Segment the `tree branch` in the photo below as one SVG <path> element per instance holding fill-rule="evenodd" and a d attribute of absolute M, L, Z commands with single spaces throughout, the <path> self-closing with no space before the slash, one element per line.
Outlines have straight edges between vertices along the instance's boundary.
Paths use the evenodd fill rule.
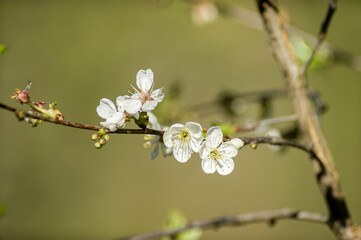
<path fill-rule="evenodd" d="M 194 221 L 190 223 L 184 227 L 176 229 L 153 232 L 122 238 L 116 240 L 138 240 L 153 239 L 162 237 L 166 236 L 171 237 L 175 237 L 179 234 L 185 231 L 196 228 L 207 229 L 217 229 L 221 227 L 235 227 L 244 226 L 249 224 L 262 223 L 269 223 L 272 227 L 278 220 L 294 220 L 317 223 L 326 224 L 328 223 L 328 218 L 320 214 L 288 209 L 279 209 L 281 210 L 264 211 L 233 216 L 224 216 L 216 218 L 210 220 L 198 221 Z"/>
<path fill-rule="evenodd" d="M 262 22 L 259 18 L 258 14 L 254 12 L 235 5 L 230 4 L 220 1 L 216 1 L 215 3 L 219 10 L 220 14 L 246 26 L 250 27 L 254 29 L 262 31 Z M 330 43 L 324 42 L 324 46 L 332 53 L 335 62 L 339 62 L 344 64 L 352 68 L 357 71 L 361 72 L 361 56 L 347 51 L 341 48 L 333 46 Z M 303 36 L 309 43 L 317 45 L 319 39 L 308 33 L 294 26 L 287 26 L 287 30 L 292 34 L 297 34 Z"/>
<path fill-rule="evenodd" d="M 329 211 L 331 228 L 338 239 L 361 239 L 361 229 L 356 229 L 353 225 L 340 184 L 338 174 L 335 168 L 333 158 L 330 150 L 321 130 L 317 114 L 308 96 L 308 88 L 306 85 L 305 76 L 301 70 L 296 58 L 283 22 L 282 21 L 277 7 L 273 2 L 264 0 L 257 0 L 258 7 L 261 15 L 268 38 L 271 51 L 281 70 L 287 83 L 294 111 L 298 117 L 298 124 L 306 140 L 313 144 L 313 151 L 321 161 L 313 161 L 313 168 L 317 182 Z"/>
<path fill-rule="evenodd" d="M 311 55 L 302 68 L 302 73 L 305 74 L 313 59 L 316 53 L 320 47 L 324 40 L 326 36 L 329 25 L 336 9 L 337 0 L 330 0 L 330 1 L 327 13 L 325 18 L 321 25 L 321 27 L 318 35 L 318 39 L 316 44 L 311 54 Z"/>
<path fill-rule="evenodd" d="M 10 111 L 15 113 L 19 120 L 23 120 L 23 117 L 27 117 L 43 121 L 70 127 L 87 130 L 98 131 L 103 127 L 100 126 L 89 125 L 78 123 L 74 123 L 66 120 L 62 120 L 54 119 L 27 112 L 24 110 L 19 110 L 15 108 L 8 106 L 4 104 L 0 103 L 0 108 Z M 163 135 L 163 131 L 161 131 L 145 128 L 147 129 L 117 129 L 116 131 L 112 132 L 105 128 L 106 133 L 128 134 L 142 134 L 159 135 Z"/>

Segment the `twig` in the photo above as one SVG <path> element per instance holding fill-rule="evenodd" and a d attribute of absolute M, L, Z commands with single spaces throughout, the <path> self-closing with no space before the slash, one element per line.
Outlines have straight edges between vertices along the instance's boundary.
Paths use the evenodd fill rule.
<path fill-rule="evenodd" d="M 0 108 L 2 108 L 12 112 L 15 112 L 18 118 L 19 118 L 19 114 L 30 118 L 37 119 L 43 121 L 61 125 L 75 128 L 89 130 L 98 131 L 103 127 L 99 126 L 89 125 L 78 123 L 74 123 L 66 120 L 62 120 L 54 119 L 27 112 L 23 110 L 19 110 L 1 103 L 0 104 Z M 147 129 L 119 129 L 113 132 L 110 131 L 106 129 L 107 134 L 108 133 L 127 134 L 142 134 L 159 135 L 163 135 L 163 131 L 161 131 L 145 128 Z"/>
<path fill-rule="evenodd" d="M 326 224 L 329 222 L 327 217 L 317 213 L 312 213 L 308 212 L 289 209 L 279 209 L 281 210 L 264 211 L 233 216 L 224 216 L 215 218 L 210 220 L 198 221 L 194 221 L 183 227 L 177 229 L 160 231 L 147 233 L 123 238 L 115 239 L 118 240 L 138 240 L 153 239 L 162 237 L 166 236 L 171 237 L 175 237 L 179 234 L 185 231 L 196 228 L 207 229 L 217 229 L 221 227 L 233 227 L 244 226 L 249 224 L 264 223 L 269 223 L 272 227 L 277 221 L 284 220 L 294 220 L 317 223 Z"/>
<path fill-rule="evenodd" d="M 239 23 L 252 28 L 256 30 L 263 31 L 262 22 L 257 13 L 241 7 L 220 1 L 215 1 L 216 6 L 219 10 L 220 14 L 233 20 Z M 344 64 L 360 72 L 361 72 L 361 56 L 347 51 L 341 48 L 333 46 L 330 43 L 324 42 L 324 46 L 331 52 L 334 58 L 335 62 L 339 62 Z M 303 37 L 311 43 L 317 45 L 318 39 L 312 35 L 294 26 L 286 26 L 288 31 L 293 34 L 297 34 Z"/>
<path fill-rule="evenodd" d="M 318 35 L 318 39 L 316 44 L 309 58 L 303 66 L 301 71 L 302 71 L 303 74 L 305 74 L 313 59 L 316 53 L 320 47 L 324 40 L 326 36 L 329 25 L 336 9 L 337 0 L 330 0 L 330 1 L 327 13 L 325 18 L 321 25 L 321 27 Z"/>
<path fill-rule="evenodd" d="M 321 130 L 320 125 L 316 111 L 310 101 L 308 94 L 308 89 L 306 85 L 305 76 L 301 70 L 295 55 L 283 22 L 282 21 L 277 8 L 271 1 L 259 0 L 257 2 L 267 35 L 271 51 L 279 66 L 287 82 L 294 111 L 298 116 L 298 124 L 306 140 L 313 144 L 313 151 L 321 161 L 313 161 L 313 169 L 319 187 L 329 211 L 330 219 L 330 226 L 336 237 L 341 240 L 361 239 L 361 229 L 354 226 L 348 210 L 344 194 L 341 188 L 338 175 L 334 165 L 333 157 L 329 148 L 326 140 Z"/>
<path fill-rule="evenodd" d="M 197 111 L 206 109 L 207 107 L 211 107 L 218 106 L 224 102 L 226 100 L 232 100 L 240 98 L 244 99 L 247 101 L 261 101 L 261 100 L 266 98 L 270 99 L 274 99 L 274 98 L 286 96 L 288 90 L 284 89 L 270 89 L 272 90 L 253 91 L 249 92 L 231 93 L 226 93 L 220 94 L 220 96 L 216 99 L 211 101 L 198 104 L 191 106 L 187 108 L 188 110 Z"/>
<path fill-rule="evenodd" d="M 247 124 L 243 126 L 236 127 L 236 132 L 247 132 L 254 131 L 258 128 L 262 126 L 272 125 L 277 124 L 295 121 L 297 120 L 297 116 L 295 115 L 287 115 L 289 116 L 284 116 L 267 119 L 262 120 L 257 122 Z"/>

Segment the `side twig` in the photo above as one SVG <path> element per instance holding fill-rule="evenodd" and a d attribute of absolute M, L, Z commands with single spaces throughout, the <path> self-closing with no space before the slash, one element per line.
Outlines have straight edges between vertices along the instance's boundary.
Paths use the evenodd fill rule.
<path fill-rule="evenodd" d="M 329 7 L 325 18 L 321 25 L 321 27 L 318 35 L 318 39 L 316 44 L 311 54 L 311 55 L 302 68 L 302 72 L 304 75 L 307 71 L 316 53 L 320 47 L 324 40 L 326 36 L 329 25 L 336 9 L 337 0 L 331 0 L 329 4 Z"/>
<path fill-rule="evenodd" d="M 279 209 L 281 210 L 264 211 L 233 216 L 224 216 L 216 218 L 210 220 L 198 221 L 194 221 L 190 223 L 184 227 L 176 229 L 159 231 L 148 233 L 122 238 L 116 240 L 138 240 L 153 239 L 162 237 L 166 236 L 171 237 L 175 237 L 179 234 L 185 231 L 196 228 L 207 229 L 217 229 L 221 227 L 235 227 L 244 226 L 249 224 L 262 223 L 269 223 L 272 227 L 277 221 L 284 220 L 294 220 L 317 223 L 326 224 L 329 222 L 327 217 L 317 213 L 312 213 L 308 212 L 289 209 Z"/>

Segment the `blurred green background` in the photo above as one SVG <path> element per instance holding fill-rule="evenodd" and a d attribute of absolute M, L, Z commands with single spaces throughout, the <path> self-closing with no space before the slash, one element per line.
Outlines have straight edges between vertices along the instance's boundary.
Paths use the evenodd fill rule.
<path fill-rule="evenodd" d="M 327 213 L 323 200 L 316 185 L 307 155 L 291 148 L 283 154 L 271 152 L 265 145 L 255 150 L 245 147 L 235 159 L 236 168 L 230 176 L 207 175 L 202 172 L 199 158 L 195 156 L 186 164 L 180 164 L 172 157 L 150 160 L 150 149 L 143 149 L 143 136 L 127 135 L 112 135 L 109 143 L 102 150 L 96 150 L 90 138 L 91 132 L 45 123 L 34 129 L 24 122 L 19 123 L 11 113 L 0 109 L 0 203 L 6 207 L 6 213 L 0 220 L 0 239 L 108 239 L 160 229 L 169 209 L 178 208 L 191 220 L 205 219 L 226 214 L 234 214 L 285 207 Z M 72 121 L 98 125 L 101 120 L 95 110 L 102 96 L 114 100 L 117 96 L 126 94 L 131 84 L 135 85 L 135 76 L 138 70 L 151 68 L 155 74 L 155 88 L 164 87 L 165 99 L 173 81 L 178 80 L 183 90 L 181 104 L 185 106 L 213 100 L 221 90 L 230 89 L 236 92 L 278 88 L 284 86 L 284 81 L 268 49 L 265 34 L 237 23 L 228 18 L 219 17 L 216 22 L 200 27 L 195 25 L 190 18 L 190 5 L 185 1 L 174 0 L 169 4 L 153 4 L 157 1 L 92 1 L 68 0 L 64 1 L 0 0 L 0 43 L 8 48 L 0 58 L 0 102 L 19 107 L 19 103 L 9 98 L 15 88 L 23 89 L 29 80 L 33 82 L 31 93 L 33 100 L 56 101 L 65 118 Z M 332 65 L 331 67 L 313 74 L 309 78 L 310 85 L 319 90 L 331 109 L 322 117 L 323 127 L 332 149 L 351 213 L 356 224 L 361 223 L 361 126 L 361 73 L 343 65 Z M 267 224 L 206 231 L 201 239 L 334 239 L 333 235 L 326 226 L 284 220 L 271 229 Z M 361 1 L 340 1 L 327 38 L 328 42 L 361 55 Z M 282 7 L 290 17 L 293 25 L 312 33 L 317 33 L 329 1 L 279 1 Z M 277 103 L 275 115 L 284 115 L 291 111 L 286 99 Z M 254 1 L 227 1 L 248 9 L 256 11 Z M 204 128 L 215 116 L 198 119 Z"/>

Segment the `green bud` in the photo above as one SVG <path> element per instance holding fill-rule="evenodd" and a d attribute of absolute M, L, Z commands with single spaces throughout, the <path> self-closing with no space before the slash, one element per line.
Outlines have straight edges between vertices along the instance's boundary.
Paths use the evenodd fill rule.
<path fill-rule="evenodd" d="M 149 118 L 146 112 L 143 112 L 139 113 L 139 119 L 134 119 L 135 122 L 140 128 L 145 129 L 149 122 Z"/>
<path fill-rule="evenodd" d="M 106 143 L 106 142 L 105 138 L 100 138 L 99 142 L 101 146 L 102 145 L 105 145 Z"/>
<path fill-rule="evenodd" d="M 97 142 L 93 145 L 98 149 L 99 149 L 103 146 L 99 143 L 101 142 Z"/>
<path fill-rule="evenodd" d="M 101 128 L 99 131 L 99 135 L 102 136 L 106 134 L 106 132 L 104 128 Z"/>
<path fill-rule="evenodd" d="M 109 141 L 110 137 L 108 134 L 104 134 L 106 135 L 104 137 L 106 141 Z"/>
<path fill-rule="evenodd" d="M 18 119 L 20 121 L 24 120 L 25 116 L 25 111 L 23 110 L 18 110 L 15 112 Z"/>
<path fill-rule="evenodd" d="M 99 135 L 97 134 L 99 133 L 93 133 L 91 136 L 92 140 L 95 141 L 97 140 Z"/>

